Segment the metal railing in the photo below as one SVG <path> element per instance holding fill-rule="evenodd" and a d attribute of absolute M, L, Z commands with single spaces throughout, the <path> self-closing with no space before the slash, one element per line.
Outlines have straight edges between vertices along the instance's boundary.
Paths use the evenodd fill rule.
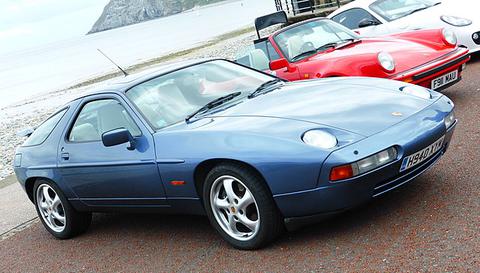
<path fill-rule="evenodd" d="M 291 15 L 295 15 L 308 12 L 314 13 L 318 12 L 322 12 L 331 9 L 339 8 L 339 7 L 354 0 L 275 0 L 275 4 L 278 11 L 282 10 L 286 12 L 287 14 Z"/>

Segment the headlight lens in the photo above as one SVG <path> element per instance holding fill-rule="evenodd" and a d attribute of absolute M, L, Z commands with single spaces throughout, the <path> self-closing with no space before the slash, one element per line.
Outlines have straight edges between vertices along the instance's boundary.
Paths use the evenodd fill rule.
<path fill-rule="evenodd" d="M 453 110 L 452 112 L 447 115 L 444 120 L 445 125 L 447 129 L 451 127 L 455 121 L 456 120 L 455 115 Z"/>
<path fill-rule="evenodd" d="M 392 56 L 389 54 L 385 52 L 380 52 L 378 55 L 378 60 L 380 64 L 383 68 L 389 72 L 392 72 L 395 68 L 395 63 Z"/>
<path fill-rule="evenodd" d="M 414 85 L 411 85 L 407 86 L 400 88 L 401 91 L 408 94 L 413 95 L 417 97 L 427 99 L 431 99 L 432 97 L 431 93 L 428 89 L 418 86 Z"/>
<path fill-rule="evenodd" d="M 346 179 L 365 173 L 380 167 L 396 160 L 398 154 L 395 147 L 391 147 L 378 153 L 358 161 L 353 163 L 332 168 L 330 175 L 330 181 L 336 181 Z"/>
<path fill-rule="evenodd" d="M 444 37 L 444 39 L 448 44 L 452 45 L 456 45 L 457 43 L 457 38 L 454 32 L 450 30 L 446 29 L 443 29 L 442 33 Z"/>
<path fill-rule="evenodd" d="M 439 18 L 441 18 L 441 20 L 451 25 L 459 27 L 471 25 L 472 23 L 472 21 L 468 19 L 454 16 L 443 15 Z"/>
<path fill-rule="evenodd" d="M 337 145 L 337 141 L 336 137 L 329 133 L 321 130 L 312 130 L 308 131 L 303 135 L 302 140 L 307 144 L 316 147 L 325 149 L 329 149 L 334 147 Z"/>

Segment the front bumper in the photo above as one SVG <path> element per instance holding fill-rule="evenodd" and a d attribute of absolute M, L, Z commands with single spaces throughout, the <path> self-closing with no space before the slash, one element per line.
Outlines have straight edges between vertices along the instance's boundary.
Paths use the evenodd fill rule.
<path fill-rule="evenodd" d="M 450 109 L 446 106 L 441 109 L 429 107 L 411 118 L 405 120 L 390 129 L 340 150 L 337 155 L 332 154 L 325 162 L 320 175 L 319 186 L 314 189 L 298 192 L 274 195 L 274 200 L 286 219 L 287 226 L 299 222 L 341 212 L 355 207 L 411 181 L 426 171 L 436 163 L 447 150 L 456 126 L 456 122 L 447 131 L 443 123 L 439 123 Z M 361 158 L 394 145 L 398 148 L 399 154 L 397 160 L 380 168 L 353 178 L 334 183 L 328 182 L 328 174 L 332 166 L 339 165 L 339 161 L 351 156 L 356 151 L 361 151 Z M 399 172 L 403 158 L 432 144 L 442 136 L 445 136 L 442 148 L 421 164 L 403 172 Z M 436 117 L 436 121 L 432 122 L 432 117 Z M 345 159 L 345 163 L 350 162 Z"/>
<path fill-rule="evenodd" d="M 459 47 L 457 50 L 430 62 L 403 72 L 393 75 L 390 79 L 406 82 L 422 86 L 431 89 L 433 80 L 441 76 L 456 70 L 458 71 L 458 76 L 457 80 L 449 84 L 435 90 L 438 91 L 445 89 L 459 82 L 461 79 L 462 66 L 470 60 L 470 56 L 467 49 L 463 47 Z"/>

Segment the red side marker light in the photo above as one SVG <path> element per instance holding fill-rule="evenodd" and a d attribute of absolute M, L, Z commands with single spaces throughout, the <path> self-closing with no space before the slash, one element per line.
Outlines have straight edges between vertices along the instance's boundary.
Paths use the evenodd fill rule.
<path fill-rule="evenodd" d="M 352 168 L 351 164 L 348 165 L 338 166 L 331 169 L 330 178 L 331 181 L 336 181 L 350 178 L 354 176 L 353 168 Z"/>
<path fill-rule="evenodd" d="M 186 182 L 184 181 L 171 181 L 170 184 L 174 186 L 181 186 L 186 184 Z"/>

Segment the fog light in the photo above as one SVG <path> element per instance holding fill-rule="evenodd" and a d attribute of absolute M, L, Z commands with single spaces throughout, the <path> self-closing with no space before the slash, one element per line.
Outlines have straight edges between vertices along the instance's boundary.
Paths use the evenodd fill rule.
<path fill-rule="evenodd" d="M 473 40 L 476 44 L 480 44 L 480 32 L 477 32 L 473 34 L 472 37 Z"/>
<path fill-rule="evenodd" d="M 335 181 L 347 179 L 351 178 L 378 168 L 396 160 L 397 156 L 397 151 L 395 147 L 392 147 L 387 149 L 353 163 L 332 168 L 330 174 L 330 180 Z"/>

